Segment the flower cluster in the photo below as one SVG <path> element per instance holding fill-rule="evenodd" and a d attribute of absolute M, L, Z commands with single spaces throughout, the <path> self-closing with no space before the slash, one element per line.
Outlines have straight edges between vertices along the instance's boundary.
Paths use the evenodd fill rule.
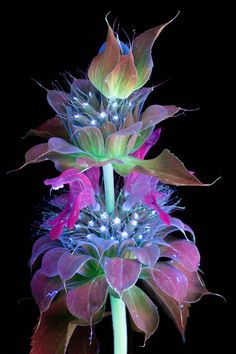
<path fill-rule="evenodd" d="M 101 47 L 98 54 L 92 61 L 88 71 L 88 79 L 70 79 L 68 91 L 48 90 L 47 99 L 57 115 L 37 128 L 31 130 L 26 134 L 49 139 L 48 141 L 35 146 L 26 153 L 26 164 L 52 160 L 60 173 L 57 177 L 45 180 L 45 184 L 58 192 L 50 201 L 41 226 L 41 235 L 34 244 L 30 264 L 34 272 L 32 280 L 32 292 L 41 312 L 41 319 L 32 341 L 32 354 L 65 353 L 69 347 L 71 353 L 75 353 L 74 335 L 82 347 L 87 341 L 81 342 L 83 335 L 88 338 L 85 328 L 90 329 L 91 353 L 97 353 L 96 344 L 92 330 L 94 325 L 107 315 L 106 306 L 108 294 L 112 297 L 123 301 L 129 313 L 133 328 L 144 333 L 146 341 L 158 328 L 159 318 L 156 302 L 160 303 L 172 318 L 180 332 L 184 335 L 190 304 L 208 293 L 198 272 L 200 258 L 192 229 L 171 214 L 181 208 L 169 185 L 204 185 L 167 149 L 154 159 L 145 159 L 146 154 L 159 138 L 161 130 L 154 127 L 162 121 L 181 113 L 181 109 L 173 105 L 165 106 L 153 105 L 143 110 L 144 103 L 153 88 L 142 87 L 150 77 L 152 66 L 151 50 L 154 42 L 166 24 L 147 31 L 135 38 L 132 45 L 121 42 L 109 25 L 107 39 Z M 114 190 L 113 169 L 116 173 L 117 182 Z M 77 334 L 76 327 L 82 328 Z"/>

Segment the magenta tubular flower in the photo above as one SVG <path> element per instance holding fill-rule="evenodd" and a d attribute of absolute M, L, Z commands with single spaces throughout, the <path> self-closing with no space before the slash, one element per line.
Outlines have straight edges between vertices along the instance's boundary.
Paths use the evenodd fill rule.
<path fill-rule="evenodd" d="M 70 169 L 65 171 L 58 177 L 51 179 L 46 180 L 45 183 L 47 185 L 51 185 L 53 190 L 58 190 L 59 188 L 63 188 L 65 184 L 69 184 L 70 190 L 65 197 L 67 200 L 65 207 L 61 213 L 53 220 L 49 221 L 49 225 L 53 227 L 51 231 L 50 230 L 50 235 L 53 240 L 57 239 L 62 232 L 64 225 L 71 229 L 73 228 L 79 216 L 81 209 L 90 206 L 96 207 L 95 194 L 96 188 L 98 191 L 98 184 L 95 179 L 95 190 L 89 178 L 85 174 L 81 173 L 78 169 Z M 96 178 L 99 179 L 99 170 L 96 168 L 91 168 L 96 170 Z M 92 172 L 90 170 L 90 175 Z"/>

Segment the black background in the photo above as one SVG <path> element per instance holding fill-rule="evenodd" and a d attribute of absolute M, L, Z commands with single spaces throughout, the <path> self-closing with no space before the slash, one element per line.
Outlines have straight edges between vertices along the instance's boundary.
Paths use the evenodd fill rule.
<path fill-rule="evenodd" d="M 109 4 L 89 1 L 67 1 L 62 4 L 50 1 L 50 5 L 43 2 L 15 5 L 6 10 L 2 44 L 4 64 L 2 68 L 6 97 L 2 102 L 2 138 L 3 180 L 2 185 L 3 209 L 7 214 L 3 216 L 2 253 L 2 279 L 3 311 L 7 309 L 7 316 L 3 323 L 7 333 L 11 334 L 12 340 L 6 340 L 6 353 L 24 354 L 29 353 L 30 338 L 39 313 L 30 293 L 30 273 L 27 265 L 31 248 L 31 225 L 38 213 L 37 204 L 49 190 L 43 184 L 43 179 L 55 176 L 56 172 L 50 163 L 30 166 L 16 173 L 5 175 L 6 171 L 16 168 L 23 163 L 23 153 L 37 141 L 31 139 L 24 141 L 19 137 L 54 114 L 46 101 L 46 92 L 35 83 L 32 78 L 48 88 L 54 79 L 63 80 L 60 74 L 67 71 L 79 76 L 79 70 L 86 72 L 89 63 L 105 39 L 106 33 L 105 15 L 111 10 L 110 20 L 111 24 L 116 18 L 131 39 L 135 28 L 138 33 L 169 20 L 180 10 L 180 16 L 165 29 L 154 46 L 153 55 L 155 65 L 150 83 L 155 85 L 169 79 L 150 96 L 148 103 L 175 104 L 185 108 L 200 109 L 164 123 L 160 142 L 151 156 L 156 154 L 166 147 L 176 154 L 203 182 L 211 182 L 221 175 L 221 180 L 209 188 L 178 188 L 177 192 L 186 208 L 180 217 L 195 230 L 202 258 L 201 266 L 208 289 L 226 296 L 227 304 L 219 297 L 207 296 L 192 307 L 186 335 L 187 342 L 183 344 L 179 335 L 171 322 L 160 309 L 161 321 L 158 331 L 148 340 L 145 348 L 138 348 L 142 343 L 141 335 L 133 335 L 133 353 L 191 353 L 216 352 L 233 353 L 230 317 L 232 309 L 233 296 L 230 288 L 235 278 L 231 263 L 233 256 L 233 218 L 229 216 L 233 185 L 229 189 L 225 172 L 234 164 L 228 164 L 228 146 L 234 141 L 229 138 L 230 129 L 229 124 L 233 112 L 227 113 L 232 73 L 230 69 L 229 34 L 226 17 L 230 12 L 225 4 L 213 4 L 195 1 L 161 1 L 150 3 L 146 1 Z M 112 353 L 112 332 L 110 318 L 98 325 L 98 334 L 102 344 L 101 353 Z"/>

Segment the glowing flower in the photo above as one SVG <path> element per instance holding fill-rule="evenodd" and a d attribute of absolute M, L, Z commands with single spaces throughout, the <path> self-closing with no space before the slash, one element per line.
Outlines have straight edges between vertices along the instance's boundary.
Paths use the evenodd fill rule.
<path fill-rule="evenodd" d="M 175 185 L 203 185 L 198 179 L 184 167 L 181 161 L 166 149 L 156 158 L 145 161 L 133 153 L 139 149 L 151 135 L 155 126 L 167 118 L 176 116 L 183 110 L 173 105 L 162 106 L 153 104 L 142 111 L 145 100 L 153 88 L 142 87 L 149 78 L 153 65 L 151 55 L 152 46 L 156 38 L 167 24 L 149 30 L 135 38 L 131 49 L 117 39 L 109 25 L 107 42 L 102 46 L 98 55 L 92 62 L 88 74 L 90 80 L 69 78 L 69 92 L 57 90 L 48 90 L 47 100 L 58 116 L 48 120 L 36 129 L 32 129 L 26 134 L 47 138 L 49 142 L 36 145 L 27 152 L 25 158 L 25 164 L 41 162 L 47 160 L 53 161 L 60 172 L 70 168 L 77 168 L 82 171 L 95 166 L 103 166 L 111 162 L 118 175 L 126 176 L 130 173 L 137 172 L 154 176 L 164 183 Z M 137 72 L 133 76 L 132 72 Z"/>
<path fill-rule="evenodd" d="M 58 177 L 51 179 L 44 180 L 46 185 L 51 185 L 53 190 L 58 190 L 59 188 L 63 188 L 65 184 L 69 184 L 70 190 L 64 197 L 64 201 L 66 201 L 65 207 L 61 213 L 54 219 L 49 222 L 49 225 L 54 226 L 50 232 L 51 239 L 57 239 L 66 225 L 69 229 L 73 228 L 79 216 L 81 209 L 82 209 L 88 206 L 92 206 L 96 207 L 95 194 L 94 189 L 90 180 L 86 175 L 82 173 L 77 169 L 70 169 L 65 171 Z M 100 175 L 98 167 L 96 169 L 95 189 L 98 190 L 99 175 Z"/>
<path fill-rule="evenodd" d="M 49 310 L 52 300 L 61 301 L 67 309 L 67 321 L 79 325 L 91 327 L 102 319 L 105 313 L 106 303 L 108 293 L 123 299 L 128 309 L 133 322 L 136 328 L 145 334 L 145 341 L 156 329 L 159 322 L 159 315 L 156 307 L 146 293 L 150 290 L 155 293 L 156 298 L 170 313 L 180 331 L 184 333 L 188 312 L 189 303 L 195 301 L 208 292 L 204 286 L 197 272 L 199 266 L 200 258 L 198 251 L 194 243 L 194 235 L 192 230 L 178 219 L 170 217 L 167 225 L 161 214 L 152 208 L 152 204 L 138 199 L 129 206 L 131 193 L 135 193 L 136 189 L 127 194 L 126 187 L 117 197 L 115 210 L 113 214 L 107 214 L 105 209 L 103 192 L 92 196 L 94 205 L 94 198 L 99 207 L 93 208 L 86 202 L 87 208 L 79 208 L 71 224 L 65 222 L 61 215 L 68 217 L 68 211 L 59 212 L 59 219 L 54 218 L 55 212 L 50 212 L 42 226 L 46 233 L 36 241 L 32 251 L 31 266 L 40 258 L 42 258 L 40 269 L 35 272 L 32 281 L 32 293 L 43 315 Z M 171 202 L 171 190 L 160 183 L 153 183 L 153 177 L 143 176 L 147 178 L 145 186 L 150 181 L 149 188 L 160 194 L 159 207 L 166 215 L 178 209 L 178 203 Z M 45 182 L 57 189 L 60 184 L 69 183 L 72 188 L 70 194 L 74 192 L 73 183 L 83 183 L 83 189 L 93 190 L 86 177 L 74 170 L 68 170 L 57 178 Z M 50 219 L 59 222 L 62 218 L 64 228 L 60 228 L 59 238 L 55 241 L 51 240 L 47 231 L 53 230 Z M 60 195 L 50 202 L 58 210 L 64 209 Z M 138 176 L 132 187 L 140 186 Z M 180 231 L 183 237 L 175 236 L 176 231 Z M 142 281 L 143 287 L 137 286 L 138 279 Z M 192 241 L 187 238 L 187 234 L 191 235 Z M 78 199 L 77 190 L 75 194 Z"/>
<path fill-rule="evenodd" d="M 115 35 L 108 23 L 108 32 L 106 41 L 99 50 L 99 54 L 94 58 L 89 68 L 88 75 L 90 80 L 97 89 L 106 97 L 112 99 L 116 98 L 125 99 L 130 96 L 131 93 L 144 85 L 148 80 L 152 71 L 153 63 L 151 53 L 152 47 L 155 41 L 161 32 L 172 21 L 146 31 L 135 38 L 132 44 L 127 45 L 120 41 Z"/>

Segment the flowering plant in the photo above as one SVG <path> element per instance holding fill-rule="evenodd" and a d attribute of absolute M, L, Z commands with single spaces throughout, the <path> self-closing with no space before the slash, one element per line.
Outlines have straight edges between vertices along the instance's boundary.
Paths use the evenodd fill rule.
<path fill-rule="evenodd" d="M 48 160 L 53 161 L 59 173 L 57 177 L 45 180 L 45 184 L 58 192 L 51 199 L 40 227 L 41 232 L 33 247 L 30 265 L 33 271 L 32 284 L 32 293 L 40 310 L 40 320 L 33 336 L 31 354 L 78 353 L 78 348 L 87 353 L 99 353 L 99 346 L 95 337 L 94 326 L 105 316 L 109 316 L 107 300 L 109 295 L 114 333 L 114 354 L 127 354 L 126 308 L 129 315 L 133 330 L 144 333 L 144 343 L 157 329 L 159 322 L 157 303 L 163 306 L 183 336 L 185 331 L 190 305 L 208 292 L 199 274 L 200 255 L 196 246 L 193 230 L 172 214 L 181 207 L 170 186 L 204 186 L 194 174 L 186 169 L 180 160 L 166 149 L 154 159 L 145 159 L 146 154 L 159 139 L 161 129 L 154 126 L 170 117 L 175 117 L 183 111 L 180 107 L 153 105 L 143 110 L 144 102 L 154 88 L 143 87 L 150 77 L 153 65 L 151 51 L 153 44 L 167 23 L 147 31 L 136 37 L 132 43 L 122 43 L 109 24 L 106 42 L 102 45 L 97 56 L 93 59 L 88 70 L 88 79 L 68 78 L 69 90 L 63 91 L 56 89 L 47 91 L 48 102 L 56 112 L 56 117 L 48 120 L 36 129 L 32 129 L 26 134 L 46 138 L 47 142 L 35 146 L 26 153 L 25 164 L 36 163 Z"/>

